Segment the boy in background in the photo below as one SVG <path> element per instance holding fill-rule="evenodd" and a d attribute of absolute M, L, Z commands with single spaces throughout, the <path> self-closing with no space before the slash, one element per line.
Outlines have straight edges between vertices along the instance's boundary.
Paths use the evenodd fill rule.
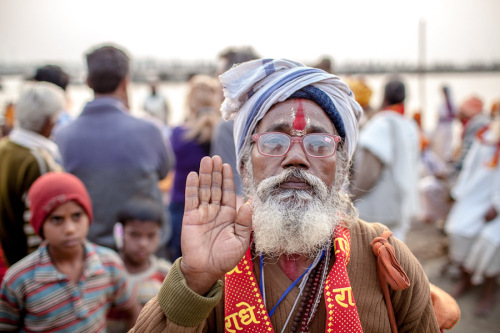
<path fill-rule="evenodd" d="M 91 201 L 84 185 L 78 178 L 68 173 L 51 172 L 41 176 L 35 181 L 28 192 L 31 214 L 30 222 L 34 229 L 44 240 L 39 249 L 9 268 L 2 284 L 0 295 L 0 331 L 81 332 L 103 332 L 106 328 L 106 315 L 111 305 L 119 307 L 128 313 L 129 324 L 134 324 L 140 309 L 128 280 L 120 258 L 114 251 L 94 244 L 85 239 L 92 219 L 92 208 Z"/>
<path fill-rule="evenodd" d="M 158 293 L 163 281 L 171 268 L 171 263 L 162 258 L 156 257 L 155 253 L 158 249 L 162 224 L 162 206 L 156 201 L 149 197 L 132 197 L 117 213 L 117 222 L 114 229 L 116 245 L 129 276 L 129 280 L 136 291 L 139 303 L 143 306 Z M 126 332 L 126 322 L 127 314 L 117 309 L 111 309 L 108 318 L 108 333 Z"/>

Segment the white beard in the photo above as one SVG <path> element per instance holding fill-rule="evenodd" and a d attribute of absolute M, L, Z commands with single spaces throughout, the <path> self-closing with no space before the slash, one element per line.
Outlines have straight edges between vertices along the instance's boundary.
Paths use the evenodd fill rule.
<path fill-rule="evenodd" d="M 321 249 L 332 240 L 334 231 L 340 220 L 339 213 L 340 194 L 332 188 L 330 190 L 319 178 L 299 169 L 287 169 L 280 174 L 264 180 L 255 187 L 253 179 L 248 182 L 250 191 L 253 195 L 253 221 L 255 249 L 258 253 L 262 252 L 276 258 L 283 254 L 287 255 L 298 254 L 314 258 Z M 311 190 L 282 189 L 278 186 L 292 176 L 303 180 L 311 186 Z"/>

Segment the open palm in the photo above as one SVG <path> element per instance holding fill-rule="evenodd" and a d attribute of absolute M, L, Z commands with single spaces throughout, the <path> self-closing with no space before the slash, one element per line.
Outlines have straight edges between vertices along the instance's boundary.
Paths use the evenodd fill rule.
<path fill-rule="evenodd" d="M 233 269 L 243 256 L 249 245 L 251 230 L 251 210 L 250 205 L 243 205 L 237 213 L 236 208 L 236 198 L 234 187 L 233 174 L 230 165 L 222 163 L 222 159 L 218 155 L 211 158 L 206 156 L 201 160 L 199 174 L 192 172 L 188 175 L 186 182 L 185 203 L 181 240 L 182 255 L 181 268 L 189 287 L 200 294 L 204 294 L 220 278 L 227 272 Z"/>

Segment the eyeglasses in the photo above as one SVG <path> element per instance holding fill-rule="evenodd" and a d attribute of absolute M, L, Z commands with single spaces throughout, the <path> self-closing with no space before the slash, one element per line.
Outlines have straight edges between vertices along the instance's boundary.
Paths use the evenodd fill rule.
<path fill-rule="evenodd" d="M 341 136 L 319 133 L 313 133 L 298 137 L 293 137 L 284 133 L 276 132 L 255 133 L 252 137 L 257 146 L 259 153 L 265 156 L 270 156 L 274 157 L 285 156 L 291 148 L 293 142 L 299 142 L 306 153 L 311 157 L 324 158 L 333 156 L 337 148 L 338 144 L 341 140 Z"/>

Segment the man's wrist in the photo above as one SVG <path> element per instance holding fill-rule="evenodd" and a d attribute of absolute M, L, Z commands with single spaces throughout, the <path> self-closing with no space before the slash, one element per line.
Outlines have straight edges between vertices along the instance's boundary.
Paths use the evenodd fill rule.
<path fill-rule="evenodd" d="M 221 280 L 216 281 L 208 291 L 202 296 L 189 288 L 180 268 L 181 257 L 174 262 L 174 263 L 162 285 L 157 297 L 159 305 L 167 318 L 178 325 L 192 327 L 200 325 L 207 317 L 220 300 L 222 296 L 222 288 L 223 284 Z"/>
<path fill-rule="evenodd" d="M 202 296 L 206 295 L 207 293 L 214 285 L 220 278 L 207 273 L 203 273 L 193 272 L 189 265 L 185 263 L 181 256 L 180 261 L 180 268 L 183 276 L 184 276 L 187 286 L 193 291 Z"/>

